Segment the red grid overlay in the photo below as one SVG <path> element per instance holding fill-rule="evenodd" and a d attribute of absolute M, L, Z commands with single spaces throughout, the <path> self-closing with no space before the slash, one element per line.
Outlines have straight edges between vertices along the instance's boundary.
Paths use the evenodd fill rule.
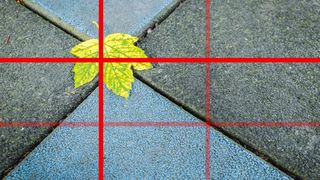
<path fill-rule="evenodd" d="M 205 176 L 207 180 L 211 179 L 212 175 L 210 173 L 210 127 L 292 127 L 320 127 L 320 122 L 249 122 L 245 121 L 241 122 L 217 122 L 212 120 L 210 116 L 210 99 L 211 93 L 210 89 L 211 79 L 211 72 L 210 63 L 320 63 L 320 58 L 217 58 L 211 58 L 211 54 L 210 49 L 211 45 L 210 38 L 211 28 L 210 6 L 211 0 L 204 0 L 206 5 L 205 10 L 206 33 L 205 44 L 205 58 L 192 58 L 188 57 L 182 58 L 155 58 L 141 59 L 137 58 L 133 59 L 121 58 L 123 59 L 111 58 L 103 58 L 103 51 L 104 27 L 104 14 L 109 12 L 104 12 L 104 0 L 98 0 L 99 2 L 98 14 L 99 28 L 99 58 L 82 58 L 84 59 L 73 58 L 0 58 L 0 63 L 64 63 L 87 62 L 94 62 L 99 63 L 98 98 L 98 122 L 0 122 L 0 127 L 54 127 L 58 126 L 69 127 L 98 127 L 98 176 L 100 180 L 104 179 L 104 127 L 150 127 L 154 126 L 159 127 L 203 127 L 206 129 L 205 134 Z M 104 102 L 104 96 L 103 63 L 107 62 L 146 62 L 169 63 L 205 63 L 206 76 L 205 79 L 205 122 L 104 122 Z"/>

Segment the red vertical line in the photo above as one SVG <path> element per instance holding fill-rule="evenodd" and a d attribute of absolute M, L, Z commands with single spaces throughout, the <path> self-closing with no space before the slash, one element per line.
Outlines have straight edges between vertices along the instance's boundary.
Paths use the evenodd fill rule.
<path fill-rule="evenodd" d="M 98 105 L 99 103 L 98 110 L 98 116 L 99 120 L 98 125 L 98 167 L 98 178 L 99 180 L 103 180 L 104 178 L 104 101 L 103 103 L 104 96 L 103 92 L 104 94 L 103 71 L 103 62 L 99 62 L 99 68 L 98 91 L 99 89 L 98 98 Z"/>
<path fill-rule="evenodd" d="M 104 55 L 103 57 L 104 51 L 103 53 L 104 47 L 103 43 L 104 37 L 104 0 L 99 0 L 98 5 L 98 12 L 99 30 L 98 34 L 99 40 L 99 56 L 98 54 L 99 61 L 99 65 L 98 86 L 98 92 L 99 90 L 98 97 L 98 178 L 99 180 L 103 180 L 104 178 L 104 101 L 103 103 L 104 97 L 104 89 L 103 76 L 104 78 L 103 72 L 104 74 L 103 67 L 104 67 L 103 60 Z"/>
<path fill-rule="evenodd" d="M 100 57 L 102 62 L 103 58 L 102 60 L 103 57 L 103 51 L 104 47 L 103 49 L 104 32 L 104 2 L 103 0 L 99 0 L 98 13 L 99 29 L 98 33 L 99 41 L 99 59 Z"/>
<path fill-rule="evenodd" d="M 206 63 L 206 69 L 205 88 L 205 99 L 206 127 L 206 138 L 205 143 L 206 147 L 205 158 L 205 174 L 206 180 L 208 180 L 211 178 L 210 175 L 210 148 L 210 91 L 211 77 L 210 63 Z M 211 45 L 210 44 L 210 30 L 211 26 L 210 9 L 210 0 L 205 0 L 205 10 L 206 8 L 205 16 L 206 20 L 204 21 L 206 22 L 205 29 L 206 34 L 205 51 L 205 56 L 206 58 L 210 58 L 211 54 L 210 49 Z"/>

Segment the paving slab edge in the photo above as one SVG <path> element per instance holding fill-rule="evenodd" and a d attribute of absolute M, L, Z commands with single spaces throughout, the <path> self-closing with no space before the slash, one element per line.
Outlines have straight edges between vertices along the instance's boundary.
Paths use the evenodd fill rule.
<path fill-rule="evenodd" d="M 83 33 L 67 23 L 57 16 L 53 15 L 44 8 L 29 0 L 24 0 L 23 5 L 34 12 L 47 20 L 51 23 L 55 25 L 59 28 L 70 34 L 75 37 L 83 41 L 90 39 L 91 39 L 91 37 L 84 33 Z"/>
<path fill-rule="evenodd" d="M 228 132 L 222 128 L 218 127 L 213 127 L 212 125 L 212 128 L 236 144 L 260 159 L 278 170 L 279 170 L 288 176 L 294 179 L 300 179 L 300 177 L 294 172 L 288 170 L 280 165 L 279 164 L 277 160 L 275 160 L 259 149 L 253 148 L 253 147 L 249 142 L 241 140 L 239 137 Z M 205 121 L 205 116 L 197 111 L 195 106 L 190 105 L 192 104 L 187 104 L 181 101 L 173 95 L 161 88 L 156 86 L 156 83 L 154 82 L 149 78 L 142 75 L 143 74 L 135 70 L 134 74 L 137 79 L 145 84 L 164 97 L 178 106 L 198 119 L 202 121 Z"/>
<path fill-rule="evenodd" d="M 28 154 L 21 158 L 19 162 L 16 164 L 14 166 L 8 173 L 6 173 L 2 179 L 2 180 L 6 180 L 6 177 L 10 175 L 13 172 L 27 159 L 31 156 L 35 149 L 36 149 L 42 144 L 50 140 L 50 137 L 53 136 L 54 133 L 59 130 L 59 127 L 63 127 L 59 125 L 55 127 L 54 127 L 50 134 L 45 137 L 37 146 L 35 146 L 33 150 L 28 153 Z M 75 112 L 76 114 L 76 111 L 81 105 L 87 101 L 89 101 L 88 99 L 97 89 L 97 87 L 95 87 L 93 91 L 89 94 L 88 95 L 69 115 L 68 113 L 67 117 L 64 119 L 60 121 L 63 122 L 67 120 L 71 117 L 72 117 Z M 76 128 L 78 127 L 73 127 Z"/>
<path fill-rule="evenodd" d="M 3 177 L 0 176 L 0 180 L 2 178 L 3 180 L 7 179 L 5 178 L 18 167 L 19 167 L 22 162 L 29 157 L 32 152 L 39 146 L 43 143 L 46 142 L 49 137 L 51 137 L 54 132 L 57 131 L 58 127 L 60 127 L 60 125 L 59 125 L 55 127 L 51 127 L 51 129 L 48 135 L 46 136 L 35 146 L 25 155 L 23 157 L 19 158 L 19 160 L 14 163 L 6 173 L 3 174 Z M 90 83 L 94 83 L 94 86 L 87 91 L 89 91 L 88 93 L 79 104 L 62 119 L 58 121 L 61 123 L 68 119 L 71 115 L 72 116 L 79 107 L 82 104 L 86 101 L 88 101 L 88 99 L 94 92 L 97 89 L 98 85 L 98 77 L 95 77 L 93 81 Z"/>
<path fill-rule="evenodd" d="M 74 27 L 57 16 L 52 14 L 46 10 L 46 9 L 30 0 L 25 0 L 23 3 L 24 6 L 33 11 L 37 14 L 46 19 L 51 23 L 55 25 L 63 30 L 68 33 L 74 36 L 80 40 L 83 41 L 93 38 Z M 174 0 L 174 1 L 170 3 L 167 7 L 162 9 L 160 13 L 153 17 L 151 21 L 143 26 L 141 31 L 135 35 L 139 37 L 139 40 L 147 35 L 147 32 L 149 28 L 154 29 L 157 23 L 161 23 L 164 20 L 182 3 L 187 0 Z"/>
<path fill-rule="evenodd" d="M 231 143 L 235 146 L 245 151 L 250 155 L 276 170 L 281 174 L 284 176 L 286 176 L 291 179 L 295 179 L 294 177 L 275 166 L 267 161 L 263 159 L 243 146 L 226 135 L 222 132 L 213 127 L 211 127 L 211 131 L 215 131 L 215 134 L 216 132 L 218 136 L 224 137 L 227 141 Z M 23 157 L 19 163 L 15 165 L 15 167 L 11 169 L 8 173 L 4 175 L 3 180 L 4 180 L 8 179 L 6 177 L 10 176 L 13 172 L 15 172 L 17 168 L 19 168 L 22 163 L 31 156 L 34 151 L 40 146 L 50 140 L 53 135 L 58 131 L 59 131 L 61 126 L 59 125 L 52 130 L 50 134 L 43 139 L 34 149 L 25 156 Z M 96 88 L 85 100 L 81 102 L 79 106 L 62 121 L 60 122 L 68 121 L 68 119 L 73 117 L 73 116 L 82 105 L 83 104 L 87 102 L 85 101 L 89 101 L 88 98 L 89 96 L 94 94 L 94 92 L 98 90 Z M 182 107 L 178 105 L 171 101 L 161 94 L 156 91 L 154 92 L 156 93 L 163 97 L 164 100 L 168 101 L 178 108 Z M 191 114 L 189 112 L 183 109 L 184 113 L 185 113 Z M 194 117 L 200 121 L 203 121 L 196 116 Z M 148 86 L 151 90 L 155 91 L 153 89 L 147 85 L 145 86 Z M 137 78 L 136 81 L 139 81 Z M 143 84 L 145 84 L 144 83 L 140 81 Z M 190 114 L 193 116 L 195 115 Z"/>
<path fill-rule="evenodd" d="M 151 22 L 150 22 L 144 26 L 143 25 L 143 30 L 139 33 L 137 35 L 139 38 L 138 42 L 142 40 L 143 39 L 148 36 L 148 32 L 146 32 L 150 29 L 154 30 L 158 26 L 167 18 L 183 3 L 187 0 L 175 0 L 175 1 L 170 3 L 166 8 L 162 9 L 162 10 L 158 15 L 153 18 Z"/>

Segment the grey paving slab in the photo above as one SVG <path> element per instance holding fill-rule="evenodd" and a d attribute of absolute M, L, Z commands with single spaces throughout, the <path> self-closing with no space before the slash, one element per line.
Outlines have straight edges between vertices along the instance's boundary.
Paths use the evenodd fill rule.
<path fill-rule="evenodd" d="M 319 76 L 320 68 L 319 64 L 225 64 L 213 66 L 212 71 L 212 77 L 213 77 L 211 93 L 214 95 L 211 97 L 212 107 L 212 115 L 214 121 L 227 121 L 274 122 L 320 122 L 320 101 L 319 90 L 320 92 Z M 318 150 L 320 146 L 320 127 L 289 127 L 257 128 L 240 127 L 224 129 L 238 137 L 251 146 L 266 154 L 277 163 L 288 169 L 296 174 L 308 179 L 319 179 L 320 152 Z"/>
<path fill-rule="evenodd" d="M 205 172 L 205 127 L 105 127 L 105 179 L 145 178 L 175 178 L 179 179 L 192 178 L 204 178 Z M 59 179 L 70 178 L 93 179 L 97 178 L 97 127 L 59 127 L 49 136 L 17 167 L 8 175 L 7 179 L 26 178 L 40 179 L 47 178 Z M 167 100 L 139 81 L 135 81 L 129 101 L 114 95 L 108 90 L 105 94 L 105 109 L 106 117 L 118 120 L 118 113 L 121 113 L 128 122 L 141 122 L 136 119 L 144 119 L 143 122 L 152 122 L 157 119 L 158 113 L 162 116 L 176 122 L 199 122 L 201 121 Z M 225 178 L 230 179 L 234 178 L 247 179 L 290 179 L 286 175 L 238 145 L 220 133 L 212 129 L 211 134 L 212 143 L 210 147 L 212 159 L 212 176 L 218 179 Z M 65 122 L 72 122 L 97 121 L 97 89 L 67 118 Z M 127 107 L 128 104 L 133 105 L 139 104 L 144 107 L 155 102 L 158 102 L 158 108 L 153 107 L 137 109 Z M 153 116 L 145 120 L 145 114 L 149 115 L 149 111 L 154 111 Z M 112 108 L 108 106 L 109 102 L 113 104 Z M 140 96 L 149 97 L 141 100 Z M 162 113 L 165 108 L 168 114 Z M 157 120 L 161 122 L 168 122 L 165 120 Z M 129 119 L 130 115 L 134 116 Z"/>
<path fill-rule="evenodd" d="M 128 33 L 134 35 L 141 35 L 148 27 L 164 17 L 168 11 L 175 7 L 179 0 L 131 0 L 127 1 L 111 0 L 104 0 L 105 8 L 105 19 L 105 34 L 116 32 Z M 52 21 L 76 36 L 82 39 L 87 39 L 91 37 L 97 37 L 97 29 L 92 23 L 92 21 L 98 21 L 98 0 L 89 1 L 85 0 L 78 1 L 75 3 L 71 0 L 57 0 L 53 1 L 49 0 L 26 0 L 25 4 L 29 7 Z"/>
<path fill-rule="evenodd" d="M 138 45 L 145 50 L 148 56 L 153 57 L 204 57 L 205 55 L 205 1 L 193 0 L 188 0 L 183 3 L 163 22 L 156 28 L 144 39 Z"/>
<path fill-rule="evenodd" d="M 315 1 L 306 1 L 294 0 L 289 3 L 285 0 L 275 1 L 277 0 L 257 1 L 252 0 L 230 1 L 217 0 L 219 1 L 211 1 L 211 55 L 214 57 L 319 57 L 320 52 L 319 29 L 319 15 L 320 4 Z M 154 57 L 203 57 L 205 53 L 205 1 L 187 0 L 174 12 L 144 40 L 142 40 L 141 47 L 146 50 L 148 55 Z"/>
<path fill-rule="evenodd" d="M 76 90 L 73 87 L 73 75 L 72 70 L 73 64 L 67 63 L 53 64 L 55 63 L 40 63 L 36 64 L 28 63 L 0 63 L 0 78 L 1 82 L 0 89 L 0 122 L 56 122 L 62 120 L 80 104 L 93 89 L 96 85 L 95 82 L 91 83 L 84 87 Z M 43 138 L 49 134 L 52 128 L 48 127 L 0 127 L 0 177 L 8 170 L 13 167 L 15 163 L 34 148 Z"/>
<path fill-rule="evenodd" d="M 1 31 L 0 36 L 0 57 L 71 57 L 69 52 L 72 47 L 79 42 L 79 41 L 74 38 L 37 15 L 20 5 L 11 0 L 2 0 L 0 3 L 0 20 L 1 22 L 0 27 Z"/>
<path fill-rule="evenodd" d="M 212 29 L 211 33 L 212 41 L 212 45 L 211 49 L 214 57 L 319 57 L 320 53 L 320 27 L 319 23 L 320 19 L 319 15 L 320 7 L 319 1 L 295 0 L 288 1 L 286 0 L 247 0 L 231 1 L 217 0 L 211 2 L 211 18 Z"/>

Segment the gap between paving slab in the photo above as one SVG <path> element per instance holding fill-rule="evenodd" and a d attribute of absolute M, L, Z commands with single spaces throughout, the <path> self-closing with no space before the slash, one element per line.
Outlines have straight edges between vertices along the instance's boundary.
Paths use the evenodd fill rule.
<path fill-rule="evenodd" d="M 131 177 L 136 178 L 152 177 L 156 178 L 203 179 L 205 174 L 205 127 L 105 127 L 105 179 L 115 179 Z M 22 162 L 8 175 L 5 179 L 26 178 L 40 179 L 47 178 L 77 178 L 86 179 L 97 178 L 98 145 L 97 140 L 97 127 L 58 127 Z M 189 122 L 202 122 L 160 95 L 144 84 L 136 80 L 129 101 L 115 95 L 107 89 L 105 93 L 105 102 L 110 102 L 105 105 L 106 122 L 122 120 L 131 122 L 152 122 L 156 121 Z M 210 147 L 211 158 L 211 177 L 218 179 L 224 178 L 229 179 L 239 178 L 244 179 L 291 179 L 279 170 L 243 148 L 212 128 L 211 135 L 212 143 Z M 64 122 L 97 122 L 98 93 L 96 89 Z"/>

